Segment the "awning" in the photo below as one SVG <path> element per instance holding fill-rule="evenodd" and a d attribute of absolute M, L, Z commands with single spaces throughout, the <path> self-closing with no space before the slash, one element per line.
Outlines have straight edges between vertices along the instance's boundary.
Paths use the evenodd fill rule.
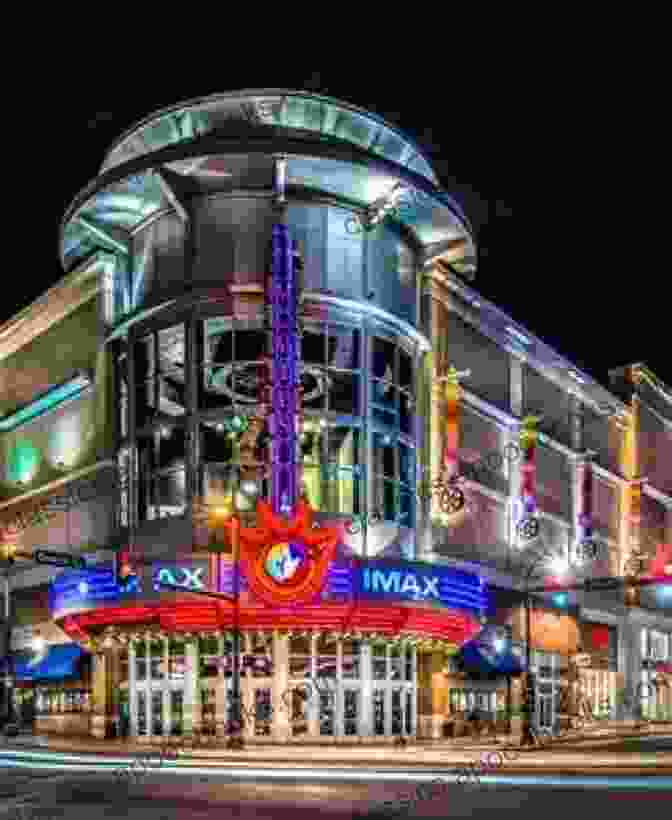
<path fill-rule="evenodd" d="M 518 676 L 524 671 L 522 659 L 507 649 L 501 652 L 496 652 L 493 647 L 487 646 L 481 641 L 470 641 L 465 643 L 457 657 L 459 665 L 467 672 L 473 674 L 477 677 L 486 677 L 491 678 L 505 676 Z"/>
<path fill-rule="evenodd" d="M 35 663 L 36 658 L 20 654 L 15 655 L 13 661 L 13 672 L 16 680 L 58 680 L 79 676 L 79 662 L 86 653 L 76 643 L 49 646 L 47 654 Z"/>

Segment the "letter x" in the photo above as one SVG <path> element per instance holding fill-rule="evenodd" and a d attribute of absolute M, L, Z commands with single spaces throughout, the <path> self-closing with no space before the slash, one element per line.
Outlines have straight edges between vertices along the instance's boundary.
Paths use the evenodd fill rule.
<path fill-rule="evenodd" d="M 184 571 L 185 578 L 183 586 L 192 586 L 192 585 L 200 587 L 202 584 L 198 577 L 203 573 L 204 569 L 203 567 L 193 570 L 193 571 L 186 568 L 182 568 L 183 573 Z"/>
<path fill-rule="evenodd" d="M 438 577 L 429 578 L 423 577 L 425 585 L 424 595 L 431 593 L 437 598 L 440 598 L 439 593 L 436 587 L 438 583 Z"/>

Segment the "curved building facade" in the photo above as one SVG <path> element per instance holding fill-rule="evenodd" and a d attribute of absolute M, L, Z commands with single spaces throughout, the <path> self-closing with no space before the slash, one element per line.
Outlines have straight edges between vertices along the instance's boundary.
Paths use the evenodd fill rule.
<path fill-rule="evenodd" d="M 413 142 L 376 116 L 330 99 L 292 92 L 262 91 L 220 95 L 159 112 L 124 135 L 109 152 L 98 176 L 75 200 L 63 221 L 61 256 L 67 270 L 83 263 L 98 266 L 103 278 L 102 317 L 107 350 L 114 366 L 115 450 L 120 488 L 118 513 L 119 549 L 115 568 L 65 572 L 52 588 L 52 616 L 71 637 L 98 653 L 97 734 L 124 713 L 132 736 L 206 733 L 223 737 L 232 731 L 235 639 L 239 633 L 244 736 L 261 739 L 383 737 L 417 734 L 423 707 L 417 696 L 423 672 L 418 647 L 450 655 L 477 632 L 488 601 L 480 578 L 423 561 L 431 529 L 420 491 L 428 466 L 430 311 L 422 295 L 422 268 L 440 254 L 469 271 L 475 255 L 469 224 L 459 206 L 439 186 L 427 159 Z"/>

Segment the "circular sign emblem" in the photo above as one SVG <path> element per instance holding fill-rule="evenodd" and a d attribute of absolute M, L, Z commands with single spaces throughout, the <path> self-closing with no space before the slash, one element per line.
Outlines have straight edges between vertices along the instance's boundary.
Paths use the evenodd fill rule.
<path fill-rule="evenodd" d="M 302 569 L 306 570 L 306 550 L 302 545 L 296 542 L 283 542 L 272 545 L 267 551 L 264 562 L 265 571 L 276 583 L 285 583 L 291 580 L 298 580 Z"/>

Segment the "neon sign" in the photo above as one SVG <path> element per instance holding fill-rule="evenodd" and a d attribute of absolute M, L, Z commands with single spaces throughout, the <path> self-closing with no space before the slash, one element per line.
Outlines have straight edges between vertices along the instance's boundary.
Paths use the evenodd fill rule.
<path fill-rule="evenodd" d="M 389 561 L 365 561 L 357 564 L 353 570 L 354 589 L 357 596 L 366 599 L 423 602 L 438 604 L 443 607 L 462 609 L 483 614 L 488 610 L 489 604 L 484 582 L 478 576 L 445 567 L 419 562 Z"/>
<path fill-rule="evenodd" d="M 162 591 L 161 585 L 165 584 L 170 586 L 179 587 L 189 590 L 201 591 L 206 589 L 207 582 L 206 573 L 206 566 L 195 566 L 155 565 L 152 573 L 153 587 L 155 591 Z"/>

